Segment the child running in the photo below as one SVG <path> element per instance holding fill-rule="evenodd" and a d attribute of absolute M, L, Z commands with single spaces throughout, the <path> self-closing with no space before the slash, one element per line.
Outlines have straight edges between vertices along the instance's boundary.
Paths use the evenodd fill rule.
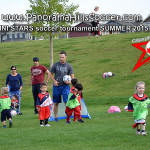
<path fill-rule="evenodd" d="M 75 114 L 78 118 L 78 120 L 80 123 L 84 123 L 84 122 L 81 117 L 80 106 L 80 102 L 79 104 L 78 98 L 80 97 L 79 92 L 82 91 L 83 87 L 81 84 L 76 84 L 74 88 L 70 93 L 68 97 L 68 100 L 66 106 L 66 111 L 65 111 L 67 115 L 67 119 L 66 123 L 69 124 L 67 123 L 71 123 L 70 120 L 70 118 L 73 112 L 74 112 L 74 116 Z"/>
<path fill-rule="evenodd" d="M 147 95 L 144 94 L 145 88 L 145 83 L 141 81 L 142 82 L 137 82 L 135 89 L 136 89 L 136 92 L 133 96 L 129 98 L 128 111 L 133 111 L 133 115 L 135 124 L 134 123 L 133 128 L 137 127 L 137 135 L 147 135 L 147 132 L 145 130 L 146 122 L 145 124 L 146 120 L 146 116 L 148 115 L 148 105 L 150 104 L 150 100 Z M 142 128 L 142 133 L 140 132 L 140 128 Z"/>
<path fill-rule="evenodd" d="M 47 91 L 47 84 L 45 83 L 41 83 L 40 87 L 41 93 L 38 94 L 37 103 L 36 102 L 36 107 L 39 112 L 39 113 L 40 126 L 43 127 L 45 125 L 47 127 L 51 126 L 48 124 L 48 120 L 50 116 L 50 108 L 49 106 L 50 104 L 53 111 L 53 103 L 49 94 Z"/>
<path fill-rule="evenodd" d="M 9 128 L 13 127 L 12 126 L 12 117 L 10 113 L 11 101 L 11 100 L 8 95 L 9 91 L 8 87 L 2 87 L 1 92 L 2 95 L 4 95 L 0 97 L 0 106 L 1 110 L 0 108 L 1 112 L 1 122 L 3 122 L 3 128 L 6 128 L 6 116 L 9 121 Z"/>

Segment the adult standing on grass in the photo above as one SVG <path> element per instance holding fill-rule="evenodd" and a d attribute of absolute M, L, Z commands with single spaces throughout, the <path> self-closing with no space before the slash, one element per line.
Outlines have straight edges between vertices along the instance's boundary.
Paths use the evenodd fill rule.
<path fill-rule="evenodd" d="M 47 75 L 46 84 L 47 84 L 50 78 L 50 74 L 48 70 L 45 66 L 39 64 L 39 59 L 38 57 L 34 57 L 33 60 L 34 65 L 35 66 L 31 67 L 31 78 L 32 86 L 32 90 L 34 101 L 34 108 L 35 114 L 38 114 L 38 110 L 36 108 L 36 104 L 38 95 L 40 92 L 40 84 L 44 82 L 45 76 L 45 72 Z"/>
<path fill-rule="evenodd" d="M 69 83 L 70 85 L 71 81 L 67 82 L 68 81 L 64 82 L 63 81 L 63 77 L 66 75 L 70 75 L 72 79 L 73 77 L 74 79 L 74 74 L 72 66 L 68 63 L 66 62 L 67 56 L 66 52 L 65 51 L 61 51 L 59 57 L 60 55 L 60 61 L 55 63 L 52 67 L 50 71 L 50 76 L 53 82 L 53 96 L 54 108 L 55 122 L 58 122 L 58 106 L 60 102 L 61 104 L 61 97 L 63 97 L 63 101 L 66 105 L 68 98 L 68 96 L 70 92 L 70 88 Z M 53 76 L 55 73 L 55 77 Z"/>
<path fill-rule="evenodd" d="M 18 114 L 21 115 L 22 113 L 20 112 L 21 100 L 21 92 L 23 84 L 22 77 L 18 72 L 17 74 L 16 67 L 17 66 L 11 66 L 10 71 L 11 69 L 11 74 L 8 74 L 6 80 L 6 86 L 9 86 L 9 95 L 12 100 L 13 95 L 17 95 L 18 96 L 19 104 L 19 109 Z"/>

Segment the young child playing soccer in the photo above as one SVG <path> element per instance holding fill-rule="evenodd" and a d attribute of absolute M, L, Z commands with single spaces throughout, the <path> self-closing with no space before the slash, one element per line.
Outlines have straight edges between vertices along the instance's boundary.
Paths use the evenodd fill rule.
<path fill-rule="evenodd" d="M 18 101 L 18 96 L 17 95 L 13 95 L 11 102 L 11 109 L 18 109 L 19 106 Z"/>
<path fill-rule="evenodd" d="M 11 100 L 8 95 L 9 91 L 8 87 L 2 87 L 1 90 L 1 94 L 4 95 L 0 97 L 0 106 L 1 110 L 0 108 L 1 112 L 1 122 L 3 122 L 3 128 L 6 128 L 6 116 L 9 121 L 9 128 L 13 127 L 12 126 L 12 117 L 10 113 L 11 101 Z"/>
<path fill-rule="evenodd" d="M 49 94 L 47 91 L 47 84 L 45 83 L 41 83 L 40 87 L 41 93 L 38 94 L 37 103 L 36 102 L 36 107 L 39 112 L 39 113 L 40 126 L 43 127 L 45 125 L 47 127 L 51 126 L 48 124 L 48 120 L 50 116 L 50 108 L 49 106 L 50 104 L 53 111 L 53 103 Z"/>
<path fill-rule="evenodd" d="M 134 123 L 133 128 L 137 127 L 137 135 L 143 134 L 141 135 L 147 135 L 147 132 L 145 130 L 146 122 L 145 124 L 146 118 L 146 117 L 148 114 L 148 105 L 150 104 L 150 100 L 147 95 L 144 94 L 145 88 L 145 83 L 141 81 L 142 82 L 137 82 L 135 89 L 136 89 L 136 93 L 131 97 L 129 98 L 128 111 L 133 111 L 133 115 L 135 124 Z M 140 131 L 140 126 L 142 129 L 142 134 Z"/>
<path fill-rule="evenodd" d="M 74 77 L 71 81 L 72 86 L 71 91 L 72 93 L 74 89 L 76 84 L 78 83 L 78 80 L 75 78 Z M 80 104 L 80 112 L 81 110 L 81 101 L 80 103 L 81 99 L 82 97 L 83 99 L 82 92 L 81 90 L 79 93 L 78 100 Z M 74 114 L 74 121 L 77 122 L 77 115 Z M 82 120 L 81 116 L 78 118 L 81 118 Z"/>
<path fill-rule="evenodd" d="M 68 123 L 72 123 L 70 121 L 70 118 L 73 112 L 74 112 L 74 116 L 75 114 L 78 118 L 78 121 L 82 123 L 84 123 L 84 122 L 81 117 L 80 106 L 80 104 L 78 100 L 78 97 L 80 97 L 79 92 L 82 91 L 83 87 L 81 84 L 76 84 L 74 88 L 70 93 L 68 97 L 68 100 L 66 105 L 66 109 L 65 111 L 67 115 L 67 119 L 66 121 L 67 125 Z"/>

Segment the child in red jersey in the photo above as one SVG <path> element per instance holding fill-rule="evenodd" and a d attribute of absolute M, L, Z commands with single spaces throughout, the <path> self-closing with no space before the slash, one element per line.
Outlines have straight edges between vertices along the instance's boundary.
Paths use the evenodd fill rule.
<path fill-rule="evenodd" d="M 71 81 L 72 85 L 71 91 L 69 92 L 73 93 L 73 89 L 74 91 L 75 86 L 78 82 L 79 81 L 75 78 L 74 77 Z M 82 97 L 83 99 L 82 92 L 80 90 L 79 93 L 78 100 L 80 104 L 79 108 L 80 106 L 80 112 L 81 110 L 81 101 L 80 103 L 81 99 Z M 74 114 L 74 120 L 76 123 L 77 119 L 77 115 Z M 82 120 L 81 116 L 80 117 Z M 78 119 L 79 119 L 79 118 L 78 117 Z"/>
<path fill-rule="evenodd" d="M 11 102 L 11 109 L 18 109 L 19 106 L 18 101 L 18 96 L 17 95 L 13 95 Z"/>
<path fill-rule="evenodd" d="M 50 104 L 53 111 L 53 103 L 49 94 L 47 91 L 47 84 L 45 83 L 41 83 L 40 87 L 41 93 L 38 94 L 37 103 L 36 102 L 36 107 L 39 112 L 39 114 L 40 126 L 43 127 L 44 125 L 48 127 L 51 126 L 48 124 L 48 120 L 50 116 L 50 108 L 49 106 Z"/>

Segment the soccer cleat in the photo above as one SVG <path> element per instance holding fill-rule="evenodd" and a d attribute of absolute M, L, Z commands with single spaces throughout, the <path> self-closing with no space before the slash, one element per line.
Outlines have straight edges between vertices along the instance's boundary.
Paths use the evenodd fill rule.
<path fill-rule="evenodd" d="M 44 125 L 42 124 L 40 124 L 40 127 L 44 127 Z"/>
<path fill-rule="evenodd" d="M 50 127 L 50 125 L 48 124 L 44 125 L 47 127 Z"/>
<path fill-rule="evenodd" d="M 12 122 L 9 122 L 9 128 L 13 127 L 12 126 Z"/>
<path fill-rule="evenodd" d="M 143 137 L 144 136 L 147 135 L 147 132 L 142 132 Z"/>
<path fill-rule="evenodd" d="M 138 130 L 136 134 L 139 135 L 141 134 Z"/>
<path fill-rule="evenodd" d="M 85 122 L 81 119 L 79 119 L 78 122 L 83 123 Z"/>

